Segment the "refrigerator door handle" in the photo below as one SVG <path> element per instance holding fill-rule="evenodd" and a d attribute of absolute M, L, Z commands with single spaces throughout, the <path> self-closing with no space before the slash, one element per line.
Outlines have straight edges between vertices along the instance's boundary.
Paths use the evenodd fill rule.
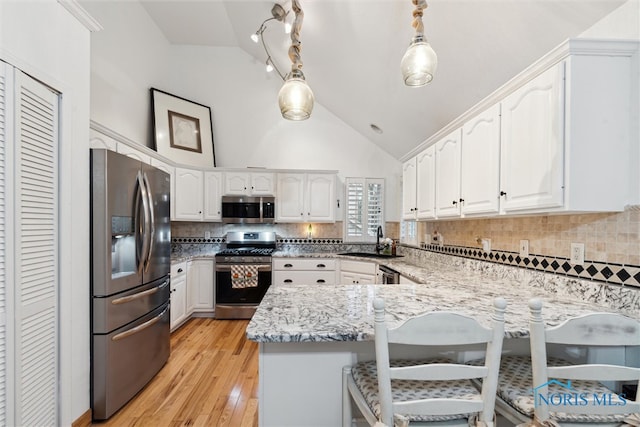
<path fill-rule="evenodd" d="M 148 204 L 147 203 L 148 215 L 150 224 L 149 233 L 147 233 L 148 245 L 148 250 L 145 261 L 144 267 L 144 271 L 147 271 L 150 264 L 151 259 L 153 251 L 153 245 L 155 237 L 155 221 L 153 205 L 154 205 L 153 197 L 150 184 L 147 176 L 145 172 L 143 175 L 143 181 L 147 190 L 147 194 Z"/>
<path fill-rule="evenodd" d="M 140 325 L 126 331 L 118 334 L 112 337 L 111 340 L 115 341 L 126 338 L 137 333 L 138 333 L 159 322 L 164 315 L 169 309 L 169 304 L 158 316 L 157 316 L 145 322 Z"/>
<path fill-rule="evenodd" d="M 137 177 L 138 191 L 136 197 L 136 218 L 139 218 L 139 202 L 142 201 L 142 209 L 144 217 L 142 224 L 139 224 L 136 230 L 142 238 L 142 248 L 139 254 L 138 261 L 138 270 L 140 274 L 146 267 L 149 251 L 149 233 L 150 225 L 148 192 L 143 179 L 142 173 L 138 170 Z"/>
<path fill-rule="evenodd" d="M 160 285 L 154 288 L 128 296 L 119 298 L 112 300 L 111 305 L 117 305 L 127 303 L 131 301 L 145 297 L 156 293 L 165 287 L 169 284 L 169 280 L 166 280 Z"/>

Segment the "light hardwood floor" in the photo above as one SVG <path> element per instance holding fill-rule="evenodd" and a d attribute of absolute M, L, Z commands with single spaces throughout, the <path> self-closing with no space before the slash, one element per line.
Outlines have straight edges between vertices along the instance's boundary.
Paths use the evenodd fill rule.
<path fill-rule="evenodd" d="M 248 320 L 217 320 L 206 318 L 193 318 L 171 335 L 171 354 L 167 363 L 153 380 L 123 408 L 106 422 L 93 422 L 94 426 L 209 426 L 252 427 L 258 425 L 258 344 L 246 339 L 245 332 Z"/>

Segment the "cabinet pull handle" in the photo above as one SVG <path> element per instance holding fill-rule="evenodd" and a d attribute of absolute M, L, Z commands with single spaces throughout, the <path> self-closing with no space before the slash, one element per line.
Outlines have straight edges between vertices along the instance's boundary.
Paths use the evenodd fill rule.
<path fill-rule="evenodd" d="M 285 268 L 289 268 L 293 267 L 293 265 L 288 263 L 284 265 Z"/>
<path fill-rule="evenodd" d="M 179 273 L 183 272 L 183 270 L 184 269 L 180 268 L 176 271 Z"/>
<path fill-rule="evenodd" d="M 457 205 L 458 202 L 454 200 L 452 203 L 453 205 Z"/>
<path fill-rule="evenodd" d="M 506 196 L 507 193 L 503 191 L 500 191 L 500 196 Z"/>
<path fill-rule="evenodd" d="M 325 264 L 319 263 L 321 264 L 317 264 L 317 268 L 325 268 L 326 266 Z"/>
<path fill-rule="evenodd" d="M 460 198 L 459 201 L 460 203 L 464 203 L 464 199 Z"/>
<path fill-rule="evenodd" d="M 293 282 L 292 279 L 286 279 L 282 282 L 287 283 L 291 283 Z"/>
<path fill-rule="evenodd" d="M 323 279 L 319 279 L 318 278 L 317 283 L 325 283 L 325 280 Z"/>

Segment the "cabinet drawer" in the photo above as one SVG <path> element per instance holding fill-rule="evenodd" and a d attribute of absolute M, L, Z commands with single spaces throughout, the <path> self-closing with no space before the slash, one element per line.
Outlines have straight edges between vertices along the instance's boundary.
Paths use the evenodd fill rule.
<path fill-rule="evenodd" d="M 361 273 L 375 276 L 377 272 L 377 268 L 376 263 L 370 262 L 366 262 L 345 260 L 341 260 L 340 267 L 341 271 L 346 271 L 356 273 Z"/>
<path fill-rule="evenodd" d="M 173 263 L 171 264 L 170 273 L 172 279 L 174 279 L 179 276 L 181 275 L 185 275 L 186 273 L 187 268 L 187 264 L 186 260 L 181 262 Z"/>
<path fill-rule="evenodd" d="M 273 271 L 273 285 L 290 284 L 321 285 L 332 285 L 336 283 L 336 273 L 333 271 Z"/>
<path fill-rule="evenodd" d="M 332 271 L 336 270 L 336 259 L 307 258 L 303 259 L 295 258 L 274 258 L 272 261 L 273 270 L 298 271 L 298 270 L 317 271 Z"/>

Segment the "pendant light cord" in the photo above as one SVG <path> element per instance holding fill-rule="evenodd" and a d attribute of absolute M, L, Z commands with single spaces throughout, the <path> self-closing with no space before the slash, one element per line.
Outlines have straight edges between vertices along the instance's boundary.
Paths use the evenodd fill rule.
<path fill-rule="evenodd" d="M 413 28 L 415 28 L 416 34 L 420 35 L 424 35 L 424 25 L 422 20 L 423 12 L 428 6 L 425 0 L 412 0 L 412 2 L 416 7 L 412 14 L 414 18 L 412 24 Z"/>
<path fill-rule="evenodd" d="M 301 52 L 300 32 L 302 25 L 304 14 L 299 4 L 298 0 L 292 0 L 292 8 L 295 14 L 295 18 L 292 26 L 291 35 L 291 45 L 288 51 L 289 57 L 292 63 L 292 71 L 302 69 L 303 63 L 301 59 L 300 50 Z"/>

